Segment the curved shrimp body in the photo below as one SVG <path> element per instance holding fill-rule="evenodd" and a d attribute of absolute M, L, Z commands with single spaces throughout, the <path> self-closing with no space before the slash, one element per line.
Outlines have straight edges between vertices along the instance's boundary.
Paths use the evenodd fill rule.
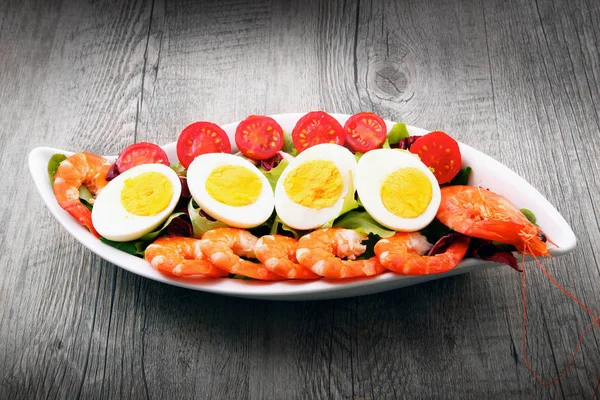
<path fill-rule="evenodd" d="M 84 184 L 94 196 L 107 184 L 105 177 L 110 167 L 110 165 L 107 160 L 100 156 L 85 152 L 80 152 L 69 157 L 60 164 L 55 175 L 53 188 L 58 204 L 83 225 L 87 227 L 96 237 L 100 236 L 94 228 L 92 222 L 91 215 L 91 211 L 82 204 L 79 198 L 79 188 Z"/>
<path fill-rule="evenodd" d="M 257 264 L 240 257 L 255 258 L 254 248 L 259 239 L 244 229 L 232 228 L 219 228 L 206 232 L 202 237 L 200 248 L 205 257 L 216 267 L 227 271 L 231 273 L 261 280 L 282 280 L 283 277 L 272 272 L 262 264 Z"/>
<path fill-rule="evenodd" d="M 363 236 L 351 229 L 331 228 L 314 231 L 300 238 L 297 246 L 296 257 L 299 263 L 319 275 L 329 278 L 346 278 L 377 275 L 385 271 L 385 268 L 381 265 L 376 257 L 365 260 L 354 260 L 366 250 L 366 246 L 362 245 Z"/>
<path fill-rule="evenodd" d="M 449 186 L 441 189 L 441 203 L 436 216 L 443 224 L 464 235 L 514 245 L 521 253 L 539 256 L 548 256 L 548 249 L 546 243 L 547 237 L 541 230 L 530 222 L 519 209 L 502 196 L 482 188 L 467 186 Z"/>
<path fill-rule="evenodd" d="M 258 240 L 254 249 L 256 257 L 264 264 L 264 266 L 274 273 L 290 279 L 317 279 L 321 277 L 298 263 L 296 258 L 297 240 L 292 238 L 280 235 L 269 235 L 262 237 Z"/>
<path fill-rule="evenodd" d="M 181 277 L 199 276 L 212 277 L 220 277 L 227 276 L 228 272 L 215 267 L 206 259 L 200 249 L 200 240 L 198 239 L 183 237 L 161 237 L 156 240 L 145 249 L 145 259 L 155 268 L 160 272 Z"/>
<path fill-rule="evenodd" d="M 375 253 L 382 265 L 386 268 L 394 272 L 404 275 L 421 275 L 434 274 L 446 272 L 456 267 L 464 257 L 468 249 L 470 239 L 465 236 L 458 237 L 448 248 L 446 252 L 432 256 L 424 256 L 422 255 L 431 248 L 431 244 L 427 242 L 426 237 L 417 232 L 398 232 L 388 239 L 382 239 L 377 242 L 374 248 Z"/>

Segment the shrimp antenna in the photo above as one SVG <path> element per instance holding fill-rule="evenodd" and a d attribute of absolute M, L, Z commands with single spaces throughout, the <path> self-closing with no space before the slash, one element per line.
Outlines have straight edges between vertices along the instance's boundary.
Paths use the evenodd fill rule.
<path fill-rule="evenodd" d="M 540 385 L 544 386 L 548 386 L 558 381 L 571 367 L 580 349 L 585 334 L 596 324 L 600 325 L 600 317 L 596 317 L 594 313 L 572 294 L 568 291 L 553 278 L 543 266 L 536 256 L 532 255 L 537 264 L 549 280 L 557 287 L 572 299 L 579 305 L 586 310 L 593 320 L 581 333 L 572 357 L 565 368 L 561 371 L 559 375 L 547 382 L 543 382 L 534 369 L 526 355 L 527 314 L 526 285 L 525 260 L 525 254 L 523 254 L 521 264 L 522 264 L 521 281 L 522 294 L 523 316 L 522 353 L 526 364 L 528 368 Z M 592 399 L 594 399 L 600 386 L 600 377 L 599 382 L 596 388 Z"/>

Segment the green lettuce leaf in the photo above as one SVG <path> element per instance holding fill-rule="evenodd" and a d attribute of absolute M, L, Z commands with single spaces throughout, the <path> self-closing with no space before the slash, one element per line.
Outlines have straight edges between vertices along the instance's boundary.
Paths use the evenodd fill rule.
<path fill-rule="evenodd" d="M 285 169 L 289 165 L 289 161 L 286 159 L 282 159 L 277 167 L 273 168 L 269 171 L 265 171 L 261 166 L 259 169 L 265 176 L 269 182 L 274 192 L 278 180 Z"/>
<path fill-rule="evenodd" d="M 54 182 L 54 177 L 61 162 L 67 159 L 67 156 L 63 154 L 54 154 L 49 160 L 47 167 L 48 176 L 52 186 L 53 186 Z"/>
<path fill-rule="evenodd" d="M 359 233 L 370 234 L 385 238 L 392 236 L 396 232 L 382 226 L 378 223 L 365 211 L 353 211 L 347 213 L 334 221 L 332 226 L 335 228 L 341 228 L 352 229 Z"/>
<path fill-rule="evenodd" d="M 344 199 L 343 205 L 339 215 L 332 220 L 321 226 L 321 228 L 331 228 L 335 220 L 341 216 L 347 213 L 360 207 L 361 203 L 355 199 L 355 192 L 354 181 L 351 170 L 349 173 L 349 184 L 348 191 Z"/>
<path fill-rule="evenodd" d="M 401 139 L 409 137 L 410 135 L 407 129 L 406 124 L 400 122 L 395 124 L 387 135 L 386 139 L 383 144 L 383 148 L 390 148 L 390 145 L 393 144 L 399 143 Z"/>
<path fill-rule="evenodd" d="M 106 244 L 125 252 L 138 257 L 144 257 L 145 248 L 151 243 L 138 241 L 118 242 L 112 241 L 105 238 L 101 236 L 100 241 Z"/>
<path fill-rule="evenodd" d="M 453 230 L 443 224 L 436 218 L 426 227 L 419 232 L 424 235 L 429 243 L 434 244 L 442 237 L 448 235 Z"/>
<path fill-rule="evenodd" d="M 282 151 L 292 155 L 293 156 L 297 156 L 299 153 L 295 146 L 293 142 L 292 135 L 287 132 L 284 131 L 284 144 L 282 150 Z"/>
<path fill-rule="evenodd" d="M 276 216 L 271 227 L 270 234 L 273 235 L 278 233 L 280 228 L 283 230 L 291 233 L 295 239 L 299 239 L 302 236 L 308 232 L 306 231 L 297 230 L 293 228 L 292 228 L 287 225 L 277 216 Z"/>
<path fill-rule="evenodd" d="M 168 226 L 176 217 L 186 214 L 182 212 L 177 212 L 170 215 L 168 219 L 156 230 L 149 233 L 136 240 L 122 242 L 112 241 L 103 237 L 99 239 L 106 244 L 128 253 L 135 256 L 143 258 L 145 250 Z"/>
<path fill-rule="evenodd" d="M 192 198 L 190 201 L 188 204 L 188 212 L 192 225 L 194 233 L 194 237 L 201 238 L 204 233 L 210 230 L 229 226 L 224 223 L 219 221 L 211 221 L 204 217 L 200 215 L 200 209 Z"/>
<path fill-rule="evenodd" d="M 467 185 L 472 169 L 471 167 L 466 167 L 462 169 L 461 169 L 454 178 L 450 181 L 449 185 Z"/>
<path fill-rule="evenodd" d="M 539 226 L 536 224 L 537 220 L 536 217 L 533 212 L 528 209 L 524 208 L 520 209 L 520 210 L 533 225 Z"/>

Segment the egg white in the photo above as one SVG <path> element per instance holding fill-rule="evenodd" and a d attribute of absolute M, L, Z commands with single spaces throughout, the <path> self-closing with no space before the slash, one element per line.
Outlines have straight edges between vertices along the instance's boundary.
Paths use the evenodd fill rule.
<path fill-rule="evenodd" d="M 95 201 L 92 213 L 92 223 L 99 234 L 107 239 L 118 242 L 136 240 L 159 227 L 172 213 L 180 197 L 181 191 L 181 183 L 176 173 L 168 166 L 161 164 L 144 164 L 132 168 L 119 175 L 108 183 L 100 192 Z M 159 213 L 149 216 L 139 216 L 126 211 L 121 202 L 121 193 L 126 179 L 134 177 L 145 172 L 156 172 L 165 175 L 173 185 L 173 195 L 167 207 Z"/>
<path fill-rule="evenodd" d="M 251 163 L 246 159 L 231 154 L 219 153 L 210 153 L 197 156 L 189 167 L 187 173 L 187 182 L 191 194 L 202 210 L 215 219 L 233 227 L 244 228 L 256 227 L 264 223 L 273 213 L 274 205 L 273 191 L 266 177 Z M 262 186 L 260 195 L 254 203 L 244 206 L 229 206 L 213 198 L 206 190 L 206 181 L 214 169 L 223 165 L 235 165 L 245 167 L 259 178 Z"/>
<path fill-rule="evenodd" d="M 277 183 L 275 191 L 275 208 L 278 216 L 283 222 L 294 229 L 305 230 L 317 228 L 338 217 L 343 207 L 344 199 L 350 187 L 354 188 L 354 183 L 350 184 L 356 172 L 356 160 L 353 154 L 345 147 L 334 144 L 320 144 L 309 148 L 298 155 L 283 172 Z M 325 160 L 333 162 L 342 176 L 343 188 L 338 200 L 332 206 L 321 209 L 310 208 L 296 203 L 288 196 L 285 190 L 284 183 L 289 173 L 302 164 L 314 160 Z"/>
<path fill-rule="evenodd" d="M 440 205 L 441 199 L 440 187 L 435 177 L 428 167 L 410 153 L 393 149 L 376 149 L 368 152 L 362 156 L 358 163 L 355 181 L 359 199 L 370 216 L 383 226 L 398 231 L 413 232 L 424 228 L 434 219 Z M 426 175 L 432 186 L 432 198 L 425 211 L 415 218 L 402 218 L 389 211 L 382 202 L 381 195 L 382 185 L 388 175 L 401 168 L 412 167 L 418 169 Z"/>

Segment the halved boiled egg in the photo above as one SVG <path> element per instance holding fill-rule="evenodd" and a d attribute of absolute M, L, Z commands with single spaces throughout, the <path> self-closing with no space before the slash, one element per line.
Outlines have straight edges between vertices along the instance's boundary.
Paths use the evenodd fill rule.
<path fill-rule="evenodd" d="M 382 225 L 393 230 L 410 232 L 419 230 L 427 226 L 435 217 L 441 201 L 440 187 L 435 177 L 426 165 L 421 162 L 417 156 L 404 151 L 392 149 L 376 149 L 368 152 L 362 156 L 358 163 L 355 182 L 360 200 L 367 212 L 378 222 Z"/>
<path fill-rule="evenodd" d="M 128 241 L 137 239 L 159 227 L 173 211 L 180 197 L 181 191 L 181 183 L 176 173 L 168 166 L 161 164 L 144 164 L 132 168 L 119 175 L 104 187 L 96 199 L 92 212 L 92 221 L 93 225 L 100 235 L 112 241 Z"/>
<path fill-rule="evenodd" d="M 275 206 L 277 214 L 284 223 L 295 229 L 305 230 L 317 228 L 336 218 L 340 215 L 347 194 L 354 195 L 354 186 L 353 179 L 356 169 L 356 160 L 353 154 L 343 146 L 328 143 L 316 145 L 305 150 L 295 158 L 280 176 L 275 189 Z"/>
<path fill-rule="evenodd" d="M 187 173 L 187 182 L 191 194 L 202 210 L 212 217 L 233 227 L 244 228 L 255 227 L 264 223 L 272 214 L 274 207 L 274 201 L 273 192 L 268 180 L 252 163 L 245 159 L 231 154 L 219 153 L 210 153 L 197 156 L 189 167 Z"/>

